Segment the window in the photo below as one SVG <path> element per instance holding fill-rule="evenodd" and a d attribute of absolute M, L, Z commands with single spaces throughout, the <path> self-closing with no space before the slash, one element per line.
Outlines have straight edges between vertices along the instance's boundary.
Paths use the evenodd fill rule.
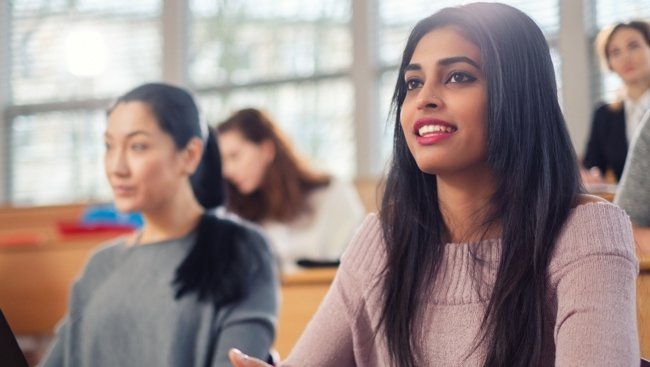
<path fill-rule="evenodd" d="M 354 96 L 348 74 L 352 61 L 352 50 L 350 29 L 351 5 L 349 0 L 330 0 L 317 2 L 264 0 L 221 1 L 191 0 L 190 5 L 193 20 L 189 67 L 190 83 L 200 97 L 201 107 L 209 123 L 216 124 L 238 108 L 255 107 L 267 111 L 289 136 L 300 152 L 316 162 L 317 167 L 341 177 L 352 178 L 355 170 L 354 128 L 353 119 Z"/>
<path fill-rule="evenodd" d="M 12 121 L 10 134 L 12 162 L 10 169 L 10 175 L 12 191 L 12 202 L 17 205 L 30 205 L 50 203 L 73 202 L 83 199 L 88 200 L 100 200 L 110 198 L 110 192 L 103 171 L 103 136 L 105 117 L 104 111 L 60 111 L 18 116 Z"/>
<path fill-rule="evenodd" d="M 125 86 L 130 86 L 143 80 L 161 79 L 160 54 L 161 39 L 158 28 L 159 0 L 151 0 L 134 2 L 123 0 L 109 2 L 100 0 L 54 1 L 17 0 L 12 2 L 11 35 L 11 84 L 13 104 L 47 103 L 77 99 L 112 97 L 124 91 Z"/>
<path fill-rule="evenodd" d="M 141 82 L 161 79 L 161 38 L 159 23 L 162 0 L 144 0 L 135 2 L 126 0 L 91 0 L 63 1 L 13 0 L 10 5 L 10 86 L 8 115 L 9 158 L 5 173 L 9 201 L 15 205 L 38 205 L 110 198 L 102 169 L 102 134 L 105 122 L 104 110 L 110 99 Z"/>
<path fill-rule="evenodd" d="M 238 108 L 257 107 L 267 111 L 287 134 L 300 152 L 314 161 L 318 168 L 344 178 L 353 178 L 358 174 L 367 175 L 384 166 L 392 146 L 393 122 L 388 120 L 390 100 L 393 91 L 400 54 L 410 30 L 419 19 L 442 8 L 470 2 L 466 0 L 363 0 L 364 7 L 375 10 L 373 14 L 352 14 L 354 0 L 326 0 L 315 2 L 295 0 L 74 0 L 15 0 L 3 3 L 2 29 L 6 29 L 0 51 L 0 64 L 5 82 L 0 94 L 6 106 L 4 116 L 5 148 L 3 176 L 6 198 L 12 204 L 37 205 L 111 199 L 102 168 L 104 112 L 112 98 L 141 83 L 156 80 L 175 80 L 194 91 L 204 118 L 214 126 Z M 557 41 L 560 36 L 560 0 L 502 0 L 522 10 L 539 24 L 549 41 L 559 89 L 562 85 L 560 71 L 562 60 Z M 593 28 L 633 16 L 650 18 L 650 0 L 585 0 L 584 15 Z M 354 61 L 353 40 L 372 25 L 378 30 L 359 60 Z M 595 96 L 602 90 L 616 90 L 618 81 L 615 76 L 609 76 L 592 89 Z M 372 76 L 376 77 L 377 93 L 364 93 L 358 89 Z M 353 78 L 352 68 L 368 72 L 361 78 Z M 162 27 L 162 20 L 176 23 L 171 27 Z M 189 36 L 173 33 L 179 30 L 188 30 Z M 185 14 L 175 14 L 180 8 L 188 10 Z M 47 185 L 37 178 L 48 177 Z M 595 30 L 585 36 L 593 39 Z M 367 113 L 368 106 L 377 113 Z"/>

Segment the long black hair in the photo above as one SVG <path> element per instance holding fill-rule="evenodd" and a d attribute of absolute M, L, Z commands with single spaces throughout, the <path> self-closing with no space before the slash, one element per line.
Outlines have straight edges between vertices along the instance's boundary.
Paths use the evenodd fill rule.
<path fill-rule="evenodd" d="M 176 298 L 196 292 L 200 300 L 212 300 L 217 306 L 237 301 L 247 293 L 251 275 L 257 259 L 246 245 L 246 235 L 241 226 L 209 214 L 203 214 L 197 228 L 196 242 L 176 270 L 175 282 L 176 288 Z M 221 171 L 221 161 L 216 138 L 212 130 L 206 126 L 202 127 L 197 106 L 191 94 L 182 88 L 162 83 L 149 83 L 137 87 L 118 98 L 109 110 L 108 115 L 118 104 L 136 101 L 147 105 L 162 130 L 171 136 L 177 150 L 185 149 L 192 138 L 201 138 L 204 143 L 204 150 L 199 166 L 190 178 L 192 189 L 198 201 L 204 208 L 209 209 L 222 205 L 224 201 L 224 184 Z"/>
<path fill-rule="evenodd" d="M 581 190 L 575 156 L 558 101 L 553 67 L 547 44 L 539 27 L 523 12 L 504 4 L 475 3 L 469 5 L 444 9 L 418 22 L 411 33 L 404 51 L 393 98 L 393 111 L 395 117 L 393 154 L 381 207 L 380 218 L 388 257 L 383 280 L 383 305 L 381 323 L 393 365 L 406 367 L 418 365 L 421 346 L 414 336 L 419 334 L 415 320 L 420 312 L 420 295 L 435 281 L 448 231 L 438 206 L 436 177 L 420 170 L 408 148 L 400 123 L 401 108 L 407 89 L 404 79 L 405 70 L 420 39 L 434 29 L 452 25 L 479 48 L 487 81 L 487 161 L 495 178 L 496 191 L 491 200 L 486 226 L 497 224 L 502 228 L 501 253 L 495 282 L 486 309 L 477 343 L 485 343 L 487 355 L 483 366 L 538 366 L 550 331 L 545 328 L 548 318 L 545 300 L 547 289 L 547 269 L 557 236 Z"/>

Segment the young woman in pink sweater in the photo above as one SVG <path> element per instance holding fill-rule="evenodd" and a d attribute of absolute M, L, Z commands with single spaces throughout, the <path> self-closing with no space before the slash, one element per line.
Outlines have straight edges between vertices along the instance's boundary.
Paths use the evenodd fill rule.
<path fill-rule="evenodd" d="M 366 219 L 347 250 L 330 291 L 283 366 L 492 366 L 515 367 L 562 366 L 639 366 L 639 353 L 635 306 L 635 279 L 638 270 L 629 219 L 618 207 L 582 193 L 575 156 L 558 101 L 553 67 L 546 40 L 537 25 L 524 13 L 503 4 L 478 3 L 445 9 L 417 23 L 406 44 L 393 99 L 396 119 L 393 155 L 380 213 Z M 231 361 L 237 366 L 265 366 L 232 350 Z"/>

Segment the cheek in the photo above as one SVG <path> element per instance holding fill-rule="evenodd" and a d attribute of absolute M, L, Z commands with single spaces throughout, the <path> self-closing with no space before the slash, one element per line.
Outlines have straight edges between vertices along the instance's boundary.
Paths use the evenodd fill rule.
<path fill-rule="evenodd" d="M 412 126 L 415 121 L 413 120 L 415 119 L 414 114 L 417 109 L 413 106 L 413 102 L 407 97 L 402 104 L 399 118 L 401 131 L 404 135 L 410 147 L 411 142 L 410 141 L 415 139 L 412 133 L 410 126 Z"/>
<path fill-rule="evenodd" d="M 243 154 L 239 167 L 244 174 L 250 179 L 256 180 L 263 175 L 267 162 L 261 151 L 257 149 L 250 149 L 245 151 L 245 154 Z"/>
<path fill-rule="evenodd" d="M 162 199 L 169 193 L 173 193 L 177 187 L 181 177 L 173 161 L 168 159 L 156 159 L 154 158 L 137 162 L 132 169 L 133 176 L 138 182 L 142 190 L 143 195 L 153 200 Z"/>
<path fill-rule="evenodd" d="M 648 70 L 649 68 L 650 70 L 650 47 L 648 47 L 640 51 L 639 54 L 639 59 L 640 63 L 644 64 Z"/>
<path fill-rule="evenodd" d="M 252 161 L 251 160 L 248 171 L 249 177 L 253 182 L 258 187 L 264 177 L 268 164 L 265 160 L 257 159 Z"/>
<path fill-rule="evenodd" d="M 618 57 L 610 57 L 608 61 L 609 65 L 612 70 L 612 71 L 617 72 L 620 66 L 620 58 Z"/>

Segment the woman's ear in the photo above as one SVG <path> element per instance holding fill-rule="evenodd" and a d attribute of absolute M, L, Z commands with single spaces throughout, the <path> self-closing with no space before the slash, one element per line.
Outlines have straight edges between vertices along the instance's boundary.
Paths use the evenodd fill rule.
<path fill-rule="evenodd" d="M 273 161 L 275 157 L 276 151 L 275 145 L 272 140 L 268 139 L 266 139 L 260 143 L 262 158 L 267 164 Z"/>
<path fill-rule="evenodd" d="M 188 175 L 192 175 L 198 167 L 201 161 L 203 155 L 204 147 L 203 141 L 197 137 L 193 137 L 188 143 L 184 150 L 182 155 L 183 163 L 185 171 Z"/>

